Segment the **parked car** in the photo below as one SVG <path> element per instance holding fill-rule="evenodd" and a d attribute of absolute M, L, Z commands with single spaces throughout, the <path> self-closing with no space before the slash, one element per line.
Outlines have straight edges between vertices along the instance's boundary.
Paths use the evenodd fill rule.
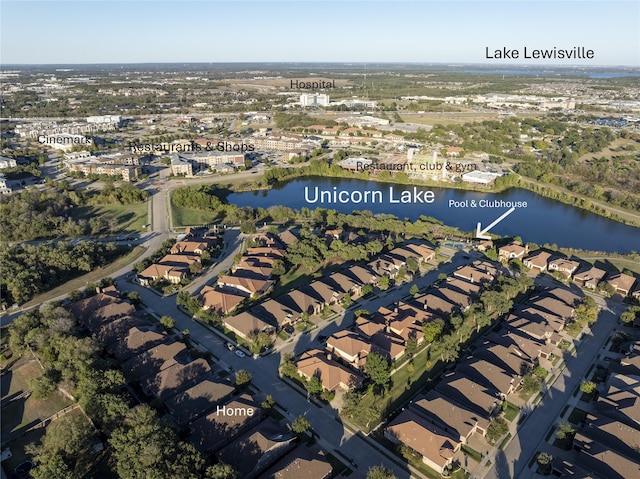
<path fill-rule="evenodd" d="M 229 342 L 225 343 L 226 348 L 230 351 L 233 351 L 234 350 L 234 346 L 230 343 Z"/>
<path fill-rule="evenodd" d="M 236 349 L 235 352 L 236 355 L 241 358 L 245 357 L 245 356 L 244 352 L 240 351 L 242 350 Z"/>

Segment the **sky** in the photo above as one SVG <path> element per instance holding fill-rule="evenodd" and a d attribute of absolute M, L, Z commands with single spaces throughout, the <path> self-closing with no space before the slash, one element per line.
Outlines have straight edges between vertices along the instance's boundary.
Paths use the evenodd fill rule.
<path fill-rule="evenodd" d="M 608 1 L 410 1 L 227 1 L 56 1 L 2 1 L 0 5 L 0 64 L 180 63 L 185 62 L 392 62 L 560 65 L 615 65 L 640 66 L 640 0 Z M 525 46 L 528 50 L 583 47 L 594 51 L 594 58 L 582 60 L 538 60 L 522 58 Z M 485 58 L 487 50 L 519 49 L 521 58 L 503 60 Z"/>

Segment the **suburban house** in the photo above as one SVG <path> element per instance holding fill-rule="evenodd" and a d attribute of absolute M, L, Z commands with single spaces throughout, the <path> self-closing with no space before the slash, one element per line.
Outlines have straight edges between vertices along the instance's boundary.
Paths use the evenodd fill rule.
<path fill-rule="evenodd" d="M 160 279 L 164 279 L 172 283 L 176 284 L 187 277 L 188 265 L 178 266 L 167 264 L 160 264 L 156 263 L 143 270 L 138 276 L 141 285 L 146 286 L 151 282 Z"/>
<path fill-rule="evenodd" d="M 480 269 L 472 265 L 466 265 L 461 267 L 454 271 L 453 275 L 455 277 L 463 279 L 472 283 L 484 284 L 485 283 L 491 283 L 495 280 L 495 276 L 488 272 Z"/>
<path fill-rule="evenodd" d="M 355 331 L 359 334 L 366 338 L 371 338 L 377 333 L 385 330 L 386 326 L 383 322 L 377 321 L 373 318 L 369 319 L 361 316 L 361 317 L 356 318 L 355 325 Z"/>
<path fill-rule="evenodd" d="M 434 292 L 424 294 L 416 296 L 413 301 L 414 301 L 422 306 L 424 310 L 429 311 L 443 318 L 447 319 L 455 312 L 459 311 L 460 307 L 456 304 L 437 294 L 435 290 Z"/>
<path fill-rule="evenodd" d="M 211 368 L 205 359 L 200 358 L 192 361 L 186 364 L 176 363 L 168 367 L 161 370 L 154 375 L 149 376 L 141 381 L 142 390 L 149 396 L 161 401 L 174 394 L 179 392 L 193 381 L 202 376 L 211 372 Z"/>
<path fill-rule="evenodd" d="M 257 474 L 266 468 L 269 464 L 269 460 L 273 461 L 288 449 L 292 449 L 295 436 L 285 425 L 279 424 L 274 418 L 268 417 L 253 428 L 226 445 L 216 454 L 220 462 L 231 465 L 238 473 L 238 477 L 249 479 L 255 478 Z"/>
<path fill-rule="evenodd" d="M 362 285 L 368 284 L 373 285 L 377 284 L 380 278 L 380 275 L 378 275 L 371 270 L 359 265 L 354 265 L 343 271 L 343 273 L 349 276 L 354 279 Z"/>
<path fill-rule="evenodd" d="M 259 479 L 297 479 L 301 478 L 310 479 L 326 479 L 332 475 L 332 467 L 326 459 L 322 451 L 314 452 L 304 445 L 300 445 L 286 455 L 259 476 Z"/>
<path fill-rule="evenodd" d="M 541 272 L 543 272 L 547 270 L 549 262 L 552 257 L 552 254 L 546 251 L 542 250 L 538 250 L 528 255 L 524 260 L 523 258 L 523 265 L 531 269 Z"/>
<path fill-rule="evenodd" d="M 397 444 L 403 444 L 420 455 L 424 463 L 439 473 L 443 473 L 446 467 L 452 464 L 455 453 L 461 448 L 461 442 L 451 434 L 409 410 L 405 410 L 386 426 L 384 433 L 385 438 Z"/>
<path fill-rule="evenodd" d="M 579 286 L 589 289 L 593 290 L 597 289 L 598 284 L 603 281 L 606 275 L 606 272 L 600 269 L 592 267 L 584 271 L 579 272 L 574 275 L 573 281 Z"/>
<path fill-rule="evenodd" d="M 137 380 L 143 379 L 149 376 L 181 362 L 185 363 L 188 356 L 188 351 L 186 345 L 180 342 L 174 342 L 167 344 L 160 344 L 151 348 L 136 356 L 135 356 L 123 363 L 122 368 L 125 373 Z"/>
<path fill-rule="evenodd" d="M 274 332 L 276 328 L 273 325 L 266 322 L 248 312 L 242 312 L 240 314 L 223 318 L 223 322 L 226 327 L 233 332 L 244 339 L 248 339 L 252 336 L 264 332 L 270 334 Z"/>
<path fill-rule="evenodd" d="M 499 410 L 502 404 L 502 400 L 489 389 L 456 372 L 452 372 L 444 375 L 442 381 L 436 386 L 435 390 L 439 392 L 444 396 L 452 399 L 456 402 L 472 410 L 486 418 L 488 418 L 495 412 Z"/>
<path fill-rule="evenodd" d="M 489 341 L 484 341 L 481 346 L 474 350 L 473 354 L 475 358 L 483 359 L 503 370 L 509 375 L 521 377 L 534 368 L 537 363 L 537 357 L 531 358 L 519 352 L 519 350 L 510 348 L 501 344 L 495 344 Z"/>
<path fill-rule="evenodd" d="M 629 295 L 632 290 L 636 280 L 634 277 L 623 273 L 617 273 L 612 275 L 607 279 L 607 283 L 615 288 L 617 294 L 624 296 Z"/>
<path fill-rule="evenodd" d="M 521 381 L 521 377 L 519 374 L 509 373 L 492 363 L 480 358 L 470 357 L 458 364 L 456 368 L 457 372 L 467 377 L 476 383 L 486 387 L 488 391 L 493 391 L 493 395 L 497 394 L 503 399 L 516 390 Z"/>
<path fill-rule="evenodd" d="M 120 361 L 124 361 L 151 348 L 164 342 L 168 342 L 169 338 L 167 334 L 158 332 L 152 327 L 134 326 L 127 331 L 127 335 L 122 339 L 116 342 L 111 344 L 106 347 L 107 352 Z"/>
<path fill-rule="evenodd" d="M 362 382 L 362 377 L 358 374 L 349 370 L 335 361 L 327 357 L 323 351 L 314 349 L 304 352 L 296 363 L 298 373 L 308 380 L 312 377 L 318 377 L 325 391 L 334 391 L 338 389 L 349 390 L 355 387 L 359 387 Z"/>
<path fill-rule="evenodd" d="M 167 399 L 164 404 L 169 410 L 171 414 L 178 424 L 183 425 L 194 420 L 198 417 L 207 413 L 217 405 L 230 399 L 236 389 L 227 381 L 222 381 L 209 376 L 186 390 Z"/>
<path fill-rule="evenodd" d="M 370 339 L 375 351 L 376 352 L 382 355 L 392 362 L 396 361 L 402 357 L 406 348 L 404 340 L 385 330 L 375 333 Z"/>
<path fill-rule="evenodd" d="M 308 286 L 307 290 L 310 295 L 319 299 L 324 303 L 322 304 L 331 305 L 341 302 L 344 298 L 346 293 L 344 293 L 337 288 L 334 288 L 322 281 L 313 281 Z"/>
<path fill-rule="evenodd" d="M 563 258 L 557 258 L 550 261 L 547 268 L 551 271 L 556 271 L 560 273 L 566 277 L 566 278 L 570 278 L 581 265 L 576 261 L 570 260 Z"/>
<path fill-rule="evenodd" d="M 362 287 L 362 283 L 355 279 L 342 273 L 334 273 L 329 276 L 321 280 L 321 282 L 326 283 L 332 290 L 339 291 L 343 294 L 350 294 L 352 298 L 356 298 L 361 295 Z"/>
<path fill-rule="evenodd" d="M 508 261 L 512 259 L 523 259 L 528 251 L 528 247 L 517 243 L 512 243 L 498 248 L 498 256 L 499 260 L 504 261 Z"/>
<path fill-rule="evenodd" d="M 265 295 L 271 288 L 273 284 L 273 281 L 247 278 L 224 275 L 219 277 L 216 284 L 221 288 L 228 291 L 229 290 L 235 291 L 240 294 L 252 297 Z"/>
<path fill-rule="evenodd" d="M 215 452 L 229 442 L 229 438 L 240 435 L 261 421 L 263 412 L 251 395 L 246 393 L 216 407 L 216 409 L 192 423 L 190 440 L 199 451 L 207 456 Z M 232 411 L 231 415 L 226 413 Z"/>
<path fill-rule="evenodd" d="M 275 299 L 269 299 L 251 308 L 251 314 L 266 323 L 282 328 L 288 324 L 294 324 L 300 317 L 299 312 L 291 306 L 281 303 L 279 298 Z"/>
<path fill-rule="evenodd" d="M 551 354 L 551 348 L 543 341 L 538 340 L 517 329 L 507 327 L 495 332 L 490 333 L 484 338 L 488 341 L 505 347 L 512 351 L 517 355 L 533 362 L 540 357 L 548 358 Z"/>
<path fill-rule="evenodd" d="M 239 295 L 225 292 L 209 286 L 205 286 L 200 292 L 200 296 L 203 306 L 201 307 L 205 310 L 213 310 L 222 315 L 228 314 L 236 308 L 240 303 L 246 299 L 246 297 Z"/>
<path fill-rule="evenodd" d="M 408 408 L 420 416 L 435 424 L 450 434 L 460 442 L 466 444 L 471 436 L 476 432 L 483 437 L 490 422 L 487 418 L 481 416 L 469 409 L 444 396 L 437 391 L 431 389 L 426 396 L 422 395 L 415 398 L 409 403 Z"/>
<path fill-rule="evenodd" d="M 298 319 L 302 313 L 306 313 L 310 315 L 319 314 L 321 313 L 324 306 L 324 303 L 307 292 L 308 287 L 301 287 L 303 288 L 293 290 L 283 295 L 278 297 L 278 301 L 283 304 L 289 306 L 299 313 L 296 315 Z"/>
<path fill-rule="evenodd" d="M 202 255 L 205 251 L 209 251 L 211 249 L 213 241 L 205 239 L 201 239 L 193 240 L 188 239 L 188 240 L 179 241 L 174 244 L 170 251 L 171 254 L 178 255 Z"/>
<path fill-rule="evenodd" d="M 371 350 L 371 344 L 365 341 L 357 334 L 350 331 L 341 330 L 335 333 L 327 339 L 326 350 L 336 357 L 341 359 L 346 362 L 359 369 L 363 369 L 366 362 L 366 358 Z"/>

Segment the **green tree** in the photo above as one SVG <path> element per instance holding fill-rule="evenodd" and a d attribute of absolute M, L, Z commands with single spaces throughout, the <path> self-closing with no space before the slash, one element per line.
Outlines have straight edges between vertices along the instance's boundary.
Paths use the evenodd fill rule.
<path fill-rule="evenodd" d="M 383 291 L 387 290 L 389 287 L 389 277 L 385 275 L 380 278 L 378 284 L 379 289 Z"/>
<path fill-rule="evenodd" d="M 162 316 L 160 320 L 160 324 L 167 330 L 170 330 L 174 328 L 176 323 L 175 322 L 175 321 L 172 317 L 168 316 Z"/>
<path fill-rule="evenodd" d="M 282 360 L 280 368 L 282 375 L 292 378 L 296 378 L 298 375 L 297 368 L 294 362 L 294 355 L 291 353 L 285 353 Z"/>
<path fill-rule="evenodd" d="M 422 324 L 422 330 L 425 336 L 425 340 L 428 342 L 433 342 L 439 338 L 444 328 L 444 320 L 438 318 L 438 319 Z"/>
<path fill-rule="evenodd" d="M 361 292 L 363 296 L 367 296 L 368 294 L 372 293 L 373 289 L 373 288 L 370 284 L 366 284 L 362 286 L 361 291 Z"/>
<path fill-rule="evenodd" d="M 495 417 L 491 422 L 487 428 L 486 435 L 485 435 L 490 444 L 494 444 L 503 436 L 510 430 L 507 423 L 504 419 L 500 417 Z"/>
<path fill-rule="evenodd" d="M 597 389 L 597 388 L 596 384 L 592 381 L 583 381 L 580 385 L 580 391 L 584 393 L 585 394 L 590 395 L 594 394 Z"/>
<path fill-rule="evenodd" d="M 322 393 L 323 391 L 323 387 L 320 379 L 316 376 L 312 376 L 308 381 L 306 384 L 307 391 L 311 394 L 314 395 L 318 395 Z"/>
<path fill-rule="evenodd" d="M 30 477 L 34 479 L 50 479 L 55 478 L 78 479 L 82 476 L 71 469 L 66 463 L 62 456 L 57 453 L 50 452 L 37 455 L 34 458 L 34 464 L 37 466 L 30 471 Z"/>
<path fill-rule="evenodd" d="M 285 274 L 286 272 L 285 266 L 283 261 L 279 260 L 275 260 L 273 264 L 272 270 L 272 274 L 276 276 L 281 276 Z"/>
<path fill-rule="evenodd" d="M 576 433 L 576 431 L 572 425 L 568 421 L 564 421 L 559 423 L 556 431 L 556 437 L 560 440 L 568 440 L 568 441 L 572 440 Z"/>
<path fill-rule="evenodd" d="M 239 479 L 239 474 L 237 470 L 230 465 L 223 463 L 218 463 L 208 467 L 206 471 L 205 479 Z"/>
<path fill-rule="evenodd" d="M 408 257 L 406 263 L 406 268 L 413 274 L 415 274 L 419 269 L 419 264 L 416 258 L 412 257 Z"/>
<path fill-rule="evenodd" d="M 528 374 L 523 377 L 522 384 L 522 389 L 525 394 L 532 394 L 540 391 L 541 385 L 541 381 L 539 377 L 532 374 Z"/>
<path fill-rule="evenodd" d="M 367 472 L 366 479 L 397 479 L 393 471 L 381 465 L 379 466 L 374 466 L 370 468 Z"/>
<path fill-rule="evenodd" d="M 311 425 L 307 418 L 303 416 L 298 416 L 294 421 L 291 426 L 291 428 L 296 434 L 300 435 L 306 433 L 310 429 Z"/>
<path fill-rule="evenodd" d="M 418 343 L 416 337 L 412 336 L 411 336 L 407 339 L 405 347 L 405 353 L 406 353 L 408 357 L 413 357 L 416 353 L 418 349 Z"/>
<path fill-rule="evenodd" d="M 252 378 L 252 376 L 248 371 L 244 370 L 238 370 L 236 373 L 236 386 L 241 387 L 243 387 L 247 385 L 251 382 Z"/>
<path fill-rule="evenodd" d="M 410 289 L 409 292 L 410 294 L 414 296 L 419 293 L 419 287 L 415 284 L 413 284 Z"/>
<path fill-rule="evenodd" d="M 365 370 L 373 382 L 384 389 L 390 381 L 390 376 L 391 366 L 385 357 L 375 352 L 371 352 L 367 357 L 365 365 Z"/>

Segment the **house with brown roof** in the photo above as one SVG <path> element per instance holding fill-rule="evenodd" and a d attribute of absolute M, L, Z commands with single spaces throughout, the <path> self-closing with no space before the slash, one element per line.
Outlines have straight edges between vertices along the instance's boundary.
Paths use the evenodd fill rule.
<path fill-rule="evenodd" d="M 384 330 L 386 326 L 381 320 L 376 320 L 376 318 L 371 318 L 371 319 L 361 316 L 356 318 L 355 325 L 355 331 L 359 334 L 366 338 L 370 338 L 379 332 Z"/>
<path fill-rule="evenodd" d="M 174 244 L 170 250 L 171 255 L 201 255 L 212 248 L 213 241 L 202 239 L 197 240 L 187 240 L 179 241 Z"/>
<path fill-rule="evenodd" d="M 342 273 L 334 273 L 329 276 L 321 280 L 320 281 L 328 285 L 329 288 L 344 295 L 349 294 L 354 298 L 361 296 L 362 285 L 360 282 Z"/>
<path fill-rule="evenodd" d="M 455 312 L 460 311 L 460 307 L 434 292 L 427 293 L 416 296 L 412 301 L 423 306 L 424 310 L 432 312 L 437 315 L 447 319 Z"/>
<path fill-rule="evenodd" d="M 251 247 L 247 249 L 245 256 L 251 257 L 255 257 L 272 258 L 277 260 L 281 260 L 286 256 L 286 251 L 276 247 L 271 246 L 267 247 Z"/>
<path fill-rule="evenodd" d="M 246 311 L 236 315 L 230 316 L 223 318 L 223 322 L 226 327 L 239 336 L 245 339 L 249 339 L 254 335 L 264 332 L 270 334 L 275 332 L 275 326 L 266 322 L 252 314 Z"/>
<path fill-rule="evenodd" d="M 181 280 L 187 278 L 188 265 L 178 266 L 167 264 L 154 263 L 138 274 L 139 281 L 141 285 L 145 286 L 154 281 L 160 279 L 164 279 L 174 284 L 180 283 Z"/>
<path fill-rule="evenodd" d="M 179 392 L 195 380 L 211 372 L 211 368 L 205 359 L 200 358 L 192 361 L 186 364 L 176 363 L 160 371 L 154 375 L 149 376 L 141 381 L 141 386 L 144 392 L 149 396 L 161 401 L 174 394 Z"/>
<path fill-rule="evenodd" d="M 475 284 L 476 283 L 478 284 L 491 283 L 494 281 L 495 277 L 489 273 L 481 270 L 476 267 L 472 265 L 464 265 L 453 272 L 454 277 L 460 278 Z"/>
<path fill-rule="evenodd" d="M 455 305 L 457 305 L 461 312 L 467 311 L 470 307 L 476 298 L 475 298 L 469 294 L 462 292 L 458 289 L 449 287 L 449 284 L 445 282 L 443 285 L 434 290 L 434 294 L 442 298 Z"/>
<path fill-rule="evenodd" d="M 302 478 L 309 479 L 326 479 L 332 475 L 332 467 L 326 459 L 322 451 L 312 452 L 306 445 L 300 445 L 287 454 L 257 478 L 260 479 L 298 479 Z"/>
<path fill-rule="evenodd" d="M 512 259 L 523 259 L 528 251 L 528 247 L 517 243 L 512 243 L 498 248 L 498 256 L 499 260 L 504 261 L 508 261 Z"/>
<path fill-rule="evenodd" d="M 378 277 L 387 276 L 392 279 L 397 275 L 400 268 L 403 262 L 396 258 L 392 257 L 388 255 L 382 255 L 371 261 L 367 263 L 367 267 L 377 275 Z"/>
<path fill-rule="evenodd" d="M 448 465 L 452 464 L 455 453 L 461 448 L 461 442 L 451 434 L 409 410 L 404 410 L 384 430 L 384 437 L 396 444 L 403 444 L 419 454 L 425 464 L 441 474 Z"/>
<path fill-rule="evenodd" d="M 482 385 L 475 382 L 467 377 L 463 376 L 456 372 L 452 372 L 444 375 L 442 381 L 436 386 L 435 390 L 439 392 L 444 396 L 452 399 L 456 402 L 487 418 L 491 417 L 493 413 L 499 410 L 502 404 L 502 400 L 489 389 Z"/>
<path fill-rule="evenodd" d="M 405 341 L 392 333 L 385 330 L 383 330 L 374 334 L 370 339 L 372 345 L 375 352 L 382 355 L 392 362 L 396 361 L 402 357 L 406 350 Z"/>
<path fill-rule="evenodd" d="M 358 374 L 349 370 L 335 361 L 328 359 L 324 352 L 316 349 L 312 349 L 302 354 L 296 364 L 298 373 L 308 380 L 312 377 L 317 377 L 326 391 L 334 391 L 338 389 L 349 390 L 355 387 L 359 387 L 362 382 L 362 377 Z"/>
<path fill-rule="evenodd" d="M 556 271 L 560 273 L 567 278 L 569 278 L 577 271 L 580 266 L 579 262 L 563 258 L 556 258 L 548 262 L 548 267 L 550 271 Z"/>
<path fill-rule="evenodd" d="M 435 257 L 435 250 L 423 244 L 416 244 L 411 243 L 403 245 L 404 249 L 412 251 L 416 255 L 418 260 L 423 262 L 427 262 L 431 260 Z"/>
<path fill-rule="evenodd" d="M 596 441 L 607 446 L 616 451 L 636 461 L 640 462 L 640 432 L 638 428 L 634 428 L 613 419 L 603 416 L 588 414 L 584 420 L 584 424 L 579 434 L 575 435 L 574 446 L 580 449 L 590 449 L 590 442 Z"/>
<path fill-rule="evenodd" d="M 474 299 L 478 297 L 482 288 L 481 286 L 475 283 L 468 282 L 455 277 L 447 277 L 446 282 L 441 286 L 446 288 L 461 292 L 465 294 Z"/>
<path fill-rule="evenodd" d="M 344 299 L 345 295 L 341 290 L 332 287 L 328 284 L 322 281 L 312 281 L 305 290 L 310 295 L 321 300 L 324 305 L 333 305 L 339 303 Z"/>
<path fill-rule="evenodd" d="M 636 280 L 634 277 L 623 273 L 617 273 L 611 275 L 607 280 L 608 284 L 615 288 L 617 294 L 624 296 L 629 295 L 632 290 Z"/>
<path fill-rule="evenodd" d="M 541 341 L 515 328 L 506 327 L 501 329 L 497 332 L 491 332 L 484 338 L 492 343 L 503 346 L 507 348 L 518 356 L 528 361 L 535 362 L 539 356 L 547 358 L 551 355 L 551 348 L 543 341 Z"/>
<path fill-rule="evenodd" d="M 474 357 L 469 357 L 457 365 L 456 372 L 465 376 L 477 383 L 487 388 L 487 391 L 493 395 L 497 395 L 503 399 L 516 390 L 520 383 L 522 378 L 519 374 L 509 373 L 502 369 L 498 366 L 483 359 Z"/>
<path fill-rule="evenodd" d="M 309 315 L 320 314 L 325 304 L 321 299 L 314 297 L 313 292 L 307 287 L 304 287 L 297 289 L 278 297 L 278 301 L 293 308 L 293 309 L 299 313 L 297 316 L 299 318 L 302 313 L 308 313 Z"/>
<path fill-rule="evenodd" d="M 467 444 L 470 437 L 475 433 L 484 436 L 490 422 L 488 419 L 434 390 L 430 390 L 426 396 L 422 395 L 415 398 L 409 403 L 408 408 L 412 411 L 438 426 L 451 435 L 463 444 Z"/>
<path fill-rule="evenodd" d="M 543 294 L 543 295 L 532 299 L 528 302 L 532 307 L 549 313 L 561 318 L 566 322 L 575 316 L 575 309 L 564 302 L 557 299 L 551 296 L 548 296 Z"/>
<path fill-rule="evenodd" d="M 219 277 L 216 283 L 218 287 L 227 291 L 234 291 L 241 295 L 256 297 L 267 294 L 273 285 L 273 281 L 269 280 L 262 280 L 225 275 Z"/>
<path fill-rule="evenodd" d="M 250 394 L 244 394 L 222 404 L 218 404 L 212 412 L 192 422 L 190 440 L 201 453 L 209 455 L 229 443 L 230 438 L 237 437 L 261 421 L 264 413 Z"/>
<path fill-rule="evenodd" d="M 610 479 L 628 479 L 637 477 L 640 472 L 640 467 L 637 460 L 633 460 L 613 450 L 608 446 L 595 441 L 586 440 L 582 434 L 579 433 L 575 436 L 579 439 L 574 442 L 575 447 L 579 448 L 580 452 L 577 457 L 577 463 L 581 466 L 603 478 Z"/>
<path fill-rule="evenodd" d="M 523 265 L 531 269 L 536 271 L 543 272 L 547 270 L 549 262 L 552 257 L 552 254 L 546 251 L 542 250 L 538 250 L 533 252 L 523 259 Z"/>
<path fill-rule="evenodd" d="M 149 349 L 131 358 L 122 364 L 123 371 L 135 380 L 140 380 L 157 373 L 180 362 L 186 363 L 188 355 L 188 351 L 184 343 L 176 342 L 166 344 L 160 344 Z"/>
<path fill-rule="evenodd" d="M 359 282 L 363 285 L 365 284 L 376 285 L 380 278 L 380 275 L 378 275 L 373 271 L 360 265 L 355 265 L 350 267 L 342 272 Z"/>
<path fill-rule="evenodd" d="M 293 448 L 295 435 L 288 430 L 285 426 L 280 424 L 271 417 L 268 417 L 254 427 L 226 445 L 217 453 L 218 460 L 223 463 L 231 465 L 238 473 L 240 478 L 253 479 L 272 462 L 281 456 L 284 452 Z"/>
<path fill-rule="evenodd" d="M 122 339 L 116 342 L 112 343 L 106 347 L 107 352 L 121 361 L 125 361 L 133 356 L 169 340 L 169 338 L 166 333 L 156 331 L 153 327 L 147 326 L 134 326 L 127 331 L 127 335 Z"/>
<path fill-rule="evenodd" d="M 93 333 L 94 337 L 106 346 L 109 346 L 120 341 L 128 332 L 131 328 L 138 327 L 147 327 L 151 326 L 151 322 L 140 316 L 137 315 L 133 316 L 125 316 L 109 322 L 103 323 L 99 328 L 97 332 Z"/>
<path fill-rule="evenodd" d="M 593 290 L 597 289 L 598 284 L 603 281 L 606 275 L 606 272 L 600 269 L 592 267 L 574 274 L 573 281 L 579 286 L 589 289 Z"/>
<path fill-rule="evenodd" d="M 240 303 L 247 298 L 244 296 L 228 293 L 214 288 L 210 286 L 205 286 L 200 293 L 200 299 L 203 305 L 203 310 L 213 310 L 222 315 L 228 314 L 236 308 Z"/>
<path fill-rule="evenodd" d="M 359 369 L 364 368 L 366 358 L 371 350 L 371 344 L 365 341 L 357 334 L 350 331 L 343 330 L 335 333 L 327 339 L 326 349 L 331 355 L 341 359 Z"/>
<path fill-rule="evenodd" d="M 232 271 L 234 276 L 262 280 L 269 280 L 272 275 L 272 264 L 266 263 L 262 261 L 258 262 L 259 258 L 255 257 L 257 262 L 248 261 L 244 256 L 243 260 L 233 266 Z"/>
<path fill-rule="evenodd" d="M 90 297 L 76 301 L 69 306 L 68 309 L 72 315 L 82 323 L 85 321 L 87 317 L 92 316 L 96 310 L 108 305 L 122 302 L 117 295 L 113 294 L 98 293 Z"/>
<path fill-rule="evenodd" d="M 229 400 L 236 389 L 229 382 L 216 379 L 211 376 L 206 377 L 184 391 L 170 397 L 165 401 L 165 405 L 179 425 L 183 425 L 194 420 L 198 417 L 207 413 L 217 405 Z"/>
<path fill-rule="evenodd" d="M 300 317 L 300 313 L 291 306 L 280 302 L 280 298 L 275 299 L 269 299 L 251 308 L 251 314 L 264 322 L 281 328 L 289 324 L 295 323 Z"/>
<path fill-rule="evenodd" d="M 89 331 L 95 335 L 97 335 L 103 326 L 116 320 L 131 316 L 135 314 L 135 308 L 130 303 L 119 300 L 118 301 L 107 304 L 94 310 L 93 313 L 86 316 L 81 320 L 79 320 L 80 324 L 84 325 Z"/>
<path fill-rule="evenodd" d="M 278 237 L 280 241 L 283 245 L 288 246 L 296 241 L 298 241 L 298 237 L 294 234 L 292 230 L 284 230 L 283 232 L 279 233 Z"/>
<path fill-rule="evenodd" d="M 489 341 L 484 341 L 480 346 L 473 351 L 474 358 L 485 360 L 501 369 L 511 376 L 523 376 L 537 365 L 537 358 L 531 358 L 521 353 L 516 349 L 512 349 L 501 344 L 495 344 Z"/>

